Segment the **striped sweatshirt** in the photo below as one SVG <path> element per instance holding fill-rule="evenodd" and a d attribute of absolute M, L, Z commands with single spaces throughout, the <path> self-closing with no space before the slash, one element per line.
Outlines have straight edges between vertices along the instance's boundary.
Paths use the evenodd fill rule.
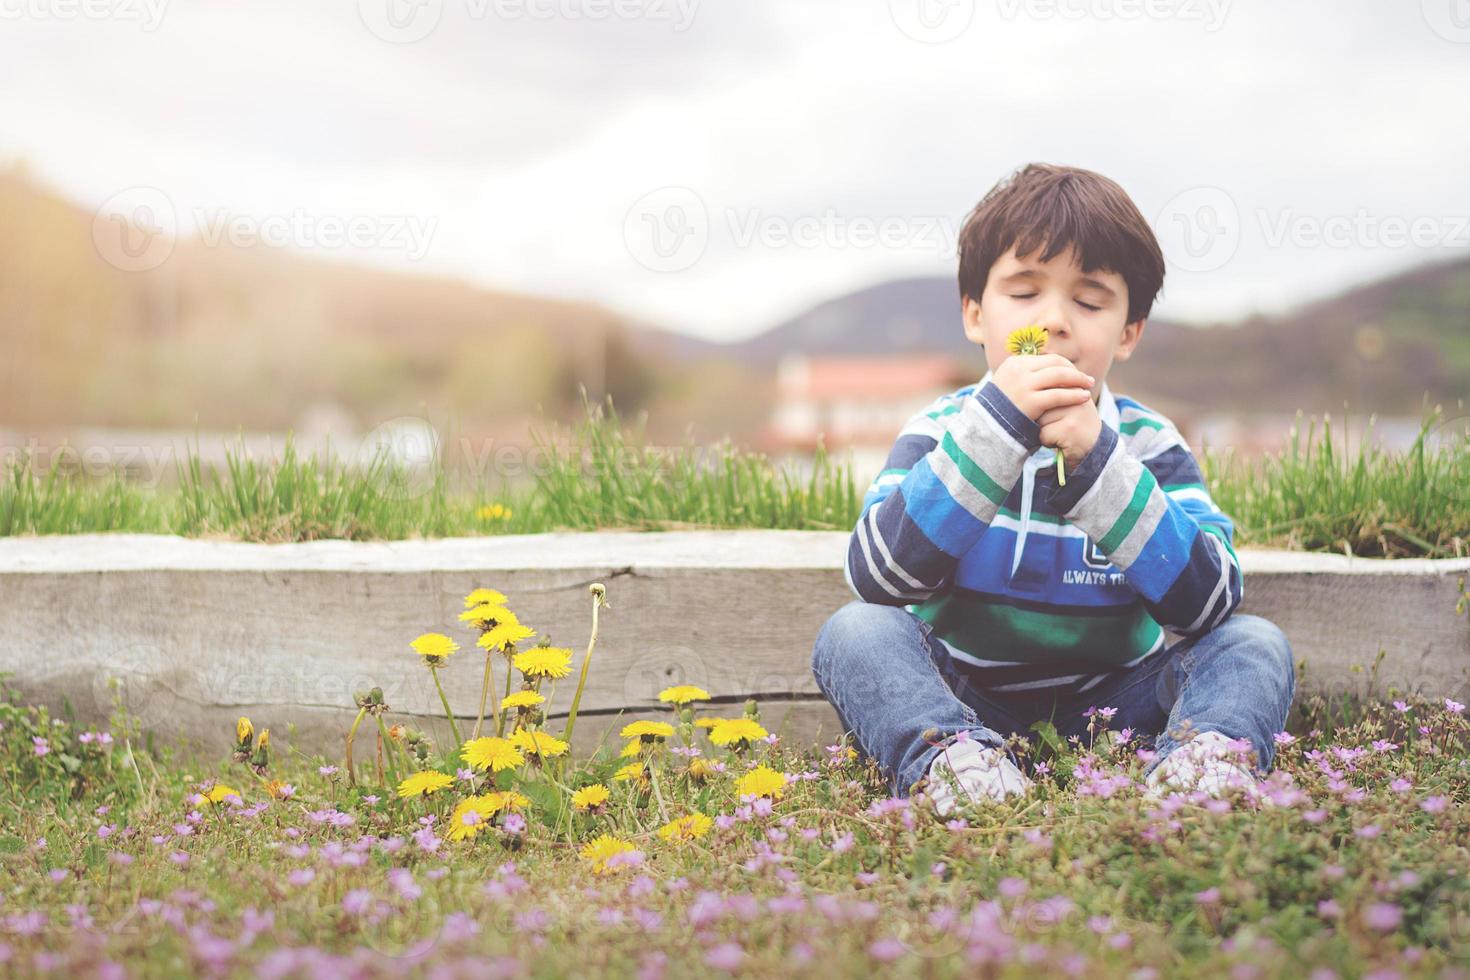
<path fill-rule="evenodd" d="M 1243 577 L 1232 543 L 1233 521 L 1210 499 L 1199 466 L 1170 420 L 1127 397 L 1114 397 L 1104 380 L 1097 405 L 1103 424 L 1095 447 L 1057 485 L 1054 450 L 1040 445 L 1040 429 L 992 381 L 989 371 L 981 381 L 942 396 L 906 423 L 866 495 L 847 550 L 846 581 L 857 597 L 867 602 L 903 606 L 926 622 L 976 684 L 995 691 L 1085 692 L 1117 670 L 1132 667 L 1167 646 L 1163 626 L 1185 638 L 1204 634 L 1223 622 L 1243 600 Z"/>

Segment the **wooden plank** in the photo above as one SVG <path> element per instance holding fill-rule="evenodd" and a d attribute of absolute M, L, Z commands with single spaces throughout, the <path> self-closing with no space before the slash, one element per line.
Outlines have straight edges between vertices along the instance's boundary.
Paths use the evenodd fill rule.
<path fill-rule="evenodd" d="M 820 716 L 809 665 L 812 644 L 824 620 L 852 598 L 841 576 L 846 533 L 738 531 L 529 535 L 434 542 L 348 543 L 272 546 L 127 535 L 0 540 L 0 667 L 27 696 L 58 706 L 66 699 L 84 720 L 101 721 L 113 705 L 108 679 L 121 677 L 127 703 L 149 728 L 167 736 L 202 738 L 215 745 L 238 713 L 297 722 L 301 748 L 333 747 L 350 720 L 353 691 L 381 685 L 394 710 L 433 719 L 441 709 L 429 674 L 407 644 L 422 631 L 447 632 L 463 645 L 441 675 L 457 715 L 474 717 L 484 658 L 457 618 L 464 594 L 481 585 L 504 591 L 522 620 L 582 658 L 591 624 L 591 582 L 603 582 L 608 598 L 583 706 L 589 722 L 619 709 L 659 711 L 656 692 L 673 683 L 698 683 L 735 709 L 745 698 L 794 699 L 792 712 Z M 1460 578 L 1470 572 L 1470 561 L 1386 561 L 1241 550 L 1247 584 L 1243 609 L 1281 624 L 1305 668 L 1298 693 L 1363 691 L 1378 648 L 1387 651 L 1376 686 L 1465 699 L 1470 658 L 1470 616 L 1454 614 Z M 559 681 L 552 706 L 565 709 L 575 680 Z M 495 663 L 497 689 L 504 684 L 504 661 Z"/>

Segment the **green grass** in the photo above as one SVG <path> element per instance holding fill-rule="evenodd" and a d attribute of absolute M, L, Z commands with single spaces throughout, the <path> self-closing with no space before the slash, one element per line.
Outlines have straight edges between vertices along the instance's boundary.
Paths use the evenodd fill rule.
<path fill-rule="evenodd" d="M 627 426 L 611 404 L 589 405 L 584 395 L 585 418 L 567 430 L 530 428 L 536 464 L 528 481 L 497 480 L 436 460 L 424 473 L 395 468 L 382 456 L 358 466 L 330 455 L 302 457 L 288 441 L 282 461 L 263 464 L 233 452 L 223 473 L 210 472 L 193 455 L 178 466 L 174 488 L 149 490 L 118 476 L 92 480 L 54 469 L 36 474 L 22 457 L 0 469 L 0 536 L 125 531 L 270 541 L 395 539 L 612 528 L 659 530 L 702 528 L 850 529 L 856 523 L 865 487 L 820 447 L 807 478 L 726 440 L 711 446 L 653 447 L 643 435 L 644 420 Z M 1437 408 L 1425 414 L 1414 448 L 1400 454 L 1362 446 L 1346 454 L 1327 424 L 1297 430 L 1283 450 L 1258 460 L 1240 460 L 1227 450 L 1202 452 L 1200 463 L 1217 503 L 1237 522 L 1236 545 L 1342 552 L 1369 557 L 1457 557 L 1470 555 L 1470 438 L 1463 416 L 1447 424 Z M 509 519 L 481 517 L 480 507 L 497 502 L 511 509 Z"/>

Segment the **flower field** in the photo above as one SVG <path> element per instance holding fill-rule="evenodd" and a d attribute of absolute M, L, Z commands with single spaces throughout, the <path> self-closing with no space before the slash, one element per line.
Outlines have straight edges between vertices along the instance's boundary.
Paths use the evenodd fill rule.
<path fill-rule="evenodd" d="M 690 684 L 662 691 L 667 719 L 612 723 L 620 744 L 580 759 L 569 748 L 583 683 L 596 666 L 597 615 L 608 595 L 592 585 L 590 641 L 582 651 L 550 646 L 490 588 L 470 593 L 455 632 L 405 638 L 402 669 L 438 672 L 451 657 L 484 660 L 477 718 L 449 717 L 453 744 L 442 745 L 398 720 L 378 689 L 362 692 L 339 758 L 304 758 L 263 718 L 220 718 L 235 748 L 217 759 L 146 750 L 126 714 L 87 729 L 0 695 L 0 972 L 39 976 L 532 977 L 593 973 L 646 977 L 707 975 L 1092 976 L 1369 977 L 1470 976 L 1466 720 L 1461 702 L 1389 692 L 1389 701 L 1329 706 L 1315 696 L 1298 704 L 1261 797 L 1177 794 L 1150 801 L 1139 792 L 1150 740 L 1108 727 L 1110 707 L 1095 706 L 1087 739 L 1060 740 L 1045 726 L 1013 740 L 1039 782 L 1029 798 L 975 807 L 941 822 L 922 796 L 900 800 L 846 743 L 809 750 L 765 729 L 756 704 L 725 706 Z"/>

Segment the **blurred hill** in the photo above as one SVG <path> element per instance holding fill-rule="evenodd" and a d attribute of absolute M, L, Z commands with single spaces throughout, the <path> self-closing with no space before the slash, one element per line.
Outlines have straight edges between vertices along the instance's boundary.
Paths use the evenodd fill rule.
<path fill-rule="evenodd" d="M 714 358 L 691 368 L 649 334 L 631 342 L 639 327 L 597 306 L 488 290 L 457 281 L 326 262 L 270 246 L 242 248 L 183 239 L 158 269 L 125 272 L 104 261 L 93 241 L 93 215 L 15 170 L 0 175 L 0 314 L 0 424 L 23 428 L 86 425 L 137 427 L 286 430 L 308 418 L 345 417 L 362 430 L 399 415 L 420 415 L 468 434 L 525 442 L 527 420 L 545 415 L 566 422 L 582 417 L 579 382 L 596 401 L 605 391 L 623 416 L 648 408 L 650 435 L 672 441 L 692 422 L 700 439 L 748 431 L 764 417 L 764 402 L 731 397 L 760 389 L 760 375 L 743 365 Z"/>

